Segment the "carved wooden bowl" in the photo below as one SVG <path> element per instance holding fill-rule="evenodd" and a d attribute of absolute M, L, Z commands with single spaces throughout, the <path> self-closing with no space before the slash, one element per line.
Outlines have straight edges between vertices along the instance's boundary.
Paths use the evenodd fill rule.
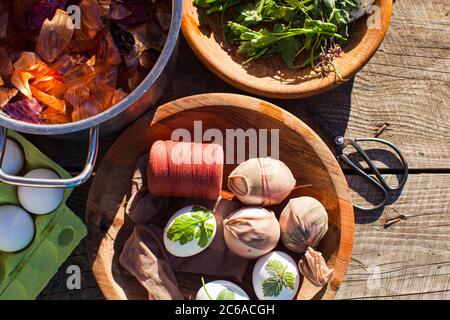
<path fill-rule="evenodd" d="M 285 99 L 301 98 L 314 95 L 331 89 L 342 83 L 333 72 L 326 77 L 319 77 L 311 75 L 311 67 L 300 69 L 289 69 L 279 55 L 265 59 L 259 59 L 246 66 L 241 65 L 247 59 L 237 52 L 237 46 L 224 42 L 220 16 L 208 16 L 205 10 L 194 6 L 192 0 L 183 0 L 183 11 L 182 30 L 191 48 L 206 67 L 223 80 L 232 85 L 244 91 L 257 95 L 274 98 Z M 376 0 L 375 4 L 380 10 L 374 10 L 373 16 L 379 13 L 378 17 L 366 15 L 355 22 L 351 29 L 351 36 L 344 49 L 344 53 L 335 61 L 339 72 L 344 79 L 349 79 L 357 73 L 372 57 L 380 45 L 387 31 L 392 11 L 392 0 Z M 371 27 L 377 25 L 376 29 Z"/>
<path fill-rule="evenodd" d="M 323 254 L 330 268 L 335 270 L 333 278 L 328 285 L 322 288 L 316 288 L 307 280 L 301 279 L 297 299 L 333 299 L 345 274 L 351 255 L 354 236 L 354 214 L 350 195 L 344 175 L 334 156 L 317 134 L 296 117 L 274 105 L 258 99 L 240 95 L 228 94 L 205 94 L 185 98 L 168 103 L 160 107 L 150 115 L 140 119 L 119 137 L 104 158 L 96 174 L 88 199 L 86 219 L 89 228 L 88 251 L 93 263 L 93 272 L 102 291 L 107 299 L 147 299 L 147 293 L 140 284 L 121 267 L 118 261 L 123 245 L 133 231 L 133 223 L 124 213 L 124 205 L 130 196 L 131 180 L 137 159 L 148 152 L 152 144 L 157 140 L 170 140 L 172 131 L 179 128 L 185 128 L 193 134 L 194 121 L 202 120 L 203 132 L 210 128 L 215 128 L 223 132 L 227 129 L 279 129 L 279 157 L 292 171 L 297 181 L 297 185 L 311 185 L 311 187 L 295 189 L 289 198 L 307 195 L 317 198 L 325 207 L 329 215 L 329 229 L 318 248 Z M 199 281 L 201 275 L 175 273 L 182 293 L 188 298 L 194 297 L 201 285 Z M 251 281 L 251 276 L 254 262 L 249 264 L 243 283 L 238 283 L 250 295 L 254 297 Z M 278 216 L 286 204 L 287 200 L 281 204 L 271 208 Z M 225 164 L 225 178 L 237 166 Z M 291 254 L 297 261 L 300 257 Z"/>

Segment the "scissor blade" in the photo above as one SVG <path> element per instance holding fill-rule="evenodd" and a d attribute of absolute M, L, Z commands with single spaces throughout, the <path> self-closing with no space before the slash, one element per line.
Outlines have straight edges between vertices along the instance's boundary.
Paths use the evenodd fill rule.
<path fill-rule="evenodd" d="M 320 117 L 316 112 L 310 110 L 306 110 L 307 112 L 320 128 L 330 141 L 334 143 L 336 138 L 342 136 L 342 134 L 331 128 L 331 127 L 328 122 L 327 122 Z"/>

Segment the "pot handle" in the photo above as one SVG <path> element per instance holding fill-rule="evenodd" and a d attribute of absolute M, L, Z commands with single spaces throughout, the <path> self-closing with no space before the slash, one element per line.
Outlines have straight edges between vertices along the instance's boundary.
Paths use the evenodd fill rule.
<path fill-rule="evenodd" d="M 89 147 L 87 159 L 85 166 L 81 173 L 77 176 L 69 179 L 35 179 L 9 175 L 4 172 L 0 167 L 0 180 L 8 184 L 27 187 L 50 188 L 73 188 L 81 185 L 89 179 L 94 169 L 98 153 L 99 135 L 99 126 L 90 128 L 89 135 Z M 7 129 L 3 127 L 0 127 L 0 164 L 3 163 L 3 159 L 6 147 Z"/>

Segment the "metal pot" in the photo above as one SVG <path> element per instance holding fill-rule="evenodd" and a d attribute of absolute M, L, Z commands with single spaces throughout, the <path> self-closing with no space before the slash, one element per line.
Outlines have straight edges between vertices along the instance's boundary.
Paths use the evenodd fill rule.
<path fill-rule="evenodd" d="M 138 87 L 121 102 L 102 113 L 90 118 L 73 123 L 58 125 L 34 125 L 13 119 L 0 110 L 0 164 L 2 163 L 6 144 L 7 130 L 11 129 L 23 133 L 54 136 L 59 138 L 66 137 L 79 139 L 85 137 L 89 130 L 89 149 L 85 167 L 79 175 L 70 179 L 51 180 L 47 179 L 32 179 L 9 175 L 2 171 L 0 166 L 0 180 L 8 184 L 33 187 L 62 188 L 69 188 L 76 187 L 87 181 L 93 172 L 98 152 L 98 146 L 100 133 L 107 134 L 121 130 L 148 111 L 160 97 L 168 83 L 175 66 L 178 49 L 178 37 L 181 23 L 182 5 L 181 0 L 172 0 L 172 16 L 171 25 L 165 46 L 156 64 L 149 74 Z"/>

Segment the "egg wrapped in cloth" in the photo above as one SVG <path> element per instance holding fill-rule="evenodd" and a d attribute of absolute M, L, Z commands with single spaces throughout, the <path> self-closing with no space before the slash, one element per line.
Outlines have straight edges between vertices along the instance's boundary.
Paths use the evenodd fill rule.
<path fill-rule="evenodd" d="M 249 206 L 267 206 L 279 204 L 288 196 L 295 187 L 296 181 L 290 169 L 281 161 L 269 158 L 254 158 L 244 162 L 232 171 L 228 179 L 228 188 L 241 202 Z"/>
<path fill-rule="evenodd" d="M 312 248 L 308 248 L 305 254 L 299 262 L 298 266 L 301 273 L 312 283 L 316 286 L 321 287 L 327 284 L 331 280 L 334 270 L 329 268 L 326 263 L 321 253 L 316 251 Z"/>
<path fill-rule="evenodd" d="M 313 247 L 317 246 L 328 230 L 328 215 L 323 205 L 317 200 L 311 197 L 298 197 L 290 200 L 280 216 L 281 239 L 286 248 L 294 252 L 301 253 L 305 252 L 308 247 Z"/>
<path fill-rule="evenodd" d="M 234 253 L 239 256 L 252 259 L 257 258 L 269 252 L 275 248 L 280 238 L 280 226 L 273 212 L 261 207 L 248 207 L 236 211 L 223 221 L 224 231 L 224 238 L 228 248 Z"/>

